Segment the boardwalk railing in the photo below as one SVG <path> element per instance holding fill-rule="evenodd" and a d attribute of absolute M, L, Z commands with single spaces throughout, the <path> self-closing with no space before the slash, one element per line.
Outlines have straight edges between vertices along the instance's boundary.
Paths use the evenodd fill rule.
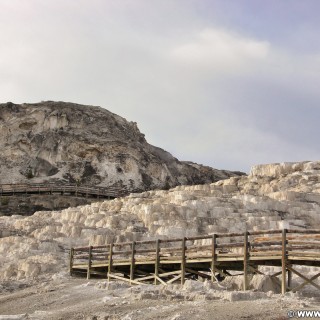
<path fill-rule="evenodd" d="M 88 186 L 84 186 L 73 184 L 68 184 L 64 185 L 60 184 L 55 184 L 49 183 L 51 184 L 4 184 L 0 185 L 0 196 L 9 196 L 25 194 L 56 194 L 78 196 L 86 197 L 107 198 L 114 198 L 129 195 L 127 189 L 123 187 L 106 187 Z"/>
<path fill-rule="evenodd" d="M 243 271 L 243 289 L 248 290 L 248 273 L 262 273 L 258 270 L 258 266 L 277 266 L 283 269 L 272 276 L 282 275 L 282 294 L 288 290 L 297 291 L 309 283 L 320 290 L 320 286 L 314 282 L 319 277 L 320 273 L 309 279 L 293 268 L 293 265 L 303 265 L 320 267 L 320 230 L 300 230 L 290 229 L 283 230 L 247 231 L 243 233 L 224 233 L 201 236 L 170 239 L 163 239 L 117 243 L 112 243 L 100 246 L 93 246 L 70 249 L 70 274 L 85 273 L 89 279 L 92 275 L 104 276 L 109 279 L 116 279 L 126 281 L 132 284 L 142 284 L 151 281 L 155 284 L 168 284 L 179 280 L 183 285 L 186 278 L 201 277 L 215 281 L 232 274 L 228 271 Z M 292 287 L 292 272 L 304 280 L 304 283 L 295 288 Z"/>

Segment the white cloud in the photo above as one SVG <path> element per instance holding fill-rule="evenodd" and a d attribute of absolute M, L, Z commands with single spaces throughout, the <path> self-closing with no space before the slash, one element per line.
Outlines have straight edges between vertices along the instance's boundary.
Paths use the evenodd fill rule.
<path fill-rule="evenodd" d="M 138 122 L 138 126 L 150 142 L 166 149 L 182 160 L 192 160 L 221 168 L 247 170 L 253 164 L 260 162 L 292 161 L 298 157 L 307 159 L 320 158 L 317 139 L 319 132 L 317 121 L 320 117 L 320 94 L 318 89 L 320 64 L 319 53 L 293 52 L 284 43 L 281 49 L 269 39 L 242 32 L 237 26 L 225 28 L 217 26 L 197 15 L 191 5 L 194 1 L 164 1 L 123 0 L 65 1 L 58 0 L 54 2 L 34 1 L 0 0 L 0 41 L 3 45 L 0 51 L 0 101 L 33 102 L 44 100 L 72 101 L 85 104 L 100 105 L 130 120 Z"/>
<path fill-rule="evenodd" d="M 212 71 L 235 72 L 243 71 L 251 65 L 257 62 L 259 63 L 267 58 L 270 50 L 270 44 L 266 41 L 260 41 L 244 37 L 234 33 L 228 32 L 226 30 L 209 28 L 201 31 L 193 37 L 192 41 L 187 43 L 177 45 L 172 51 L 172 55 L 177 61 L 186 65 L 190 64 L 193 66 L 208 68 Z"/>

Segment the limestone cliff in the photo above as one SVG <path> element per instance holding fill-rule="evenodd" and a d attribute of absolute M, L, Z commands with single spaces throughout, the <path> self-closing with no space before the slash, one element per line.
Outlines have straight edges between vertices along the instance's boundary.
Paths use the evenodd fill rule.
<path fill-rule="evenodd" d="M 33 182 L 42 182 L 49 181 L 79 183 L 88 185 L 111 186 L 125 186 L 129 191 L 167 188 L 178 185 L 209 183 L 240 174 L 227 171 L 222 171 L 188 162 L 179 161 L 166 151 L 148 144 L 144 136 L 139 130 L 136 123 L 127 121 L 123 118 L 100 107 L 86 106 L 69 103 L 48 101 L 34 104 L 16 104 L 10 103 L 0 104 L 0 183 Z"/>

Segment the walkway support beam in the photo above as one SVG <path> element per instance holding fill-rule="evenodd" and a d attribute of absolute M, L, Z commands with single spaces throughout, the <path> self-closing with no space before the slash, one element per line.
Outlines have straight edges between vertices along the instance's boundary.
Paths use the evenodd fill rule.
<path fill-rule="evenodd" d="M 130 282 L 134 280 L 134 276 L 135 262 L 135 241 L 133 241 L 131 247 L 132 250 L 131 255 L 130 272 Z"/>
<path fill-rule="evenodd" d="M 185 236 L 182 240 L 182 246 L 181 263 L 181 285 L 184 285 L 185 281 L 186 264 L 186 239 Z"/>
<path fill-rule="evenodd" d="M 156 241 L 156 249 L 155 266 L 155 275 L 154 284 L 157 285 L 158 283 L 159 274 L 160 258 L 160 241 L 158 238 Z"/>
<path fill-rule="evenodd" d="M 217 280 L 215 276 L 216 262 L 216 256 L 217 236 L 216 234 L 213 234 L 212 239 L 212 254 L 211 271 L 211 281 L 213 282 Z"/>
<path fill-rule="evenodd" d="M 87 279 L 90 279 L 91 275 L 92 259 L 92 248 L 94 247 L 90 246 L 89 249 L 88 254 L 88 258 L 87 273 Z"/>
<path fill-rule="evenodd" d="M 285 294 L 287 290 L 286 280 L 286 276 L 287 266 L 286 268 L 287 260 L 287 251 L 286 246 L 287 242 L 286 235 L 287 231 L 288 230 L 284 229 L 282 231 L 282 255 L 281 259 L 282 273 L 281 294 Z"/>
<path fill-rule="evenodd" d="M 244 238 L 243 257 L 243 268 L 244 274 L 243 285 L 243 289 L 244 291 L 248 290 L 248 273 L 249 269 L 248 265 L 249 255 L 248 249 L 249 251 L 248 235 L 248 231 L 245 231 L 244 234 Z"/>

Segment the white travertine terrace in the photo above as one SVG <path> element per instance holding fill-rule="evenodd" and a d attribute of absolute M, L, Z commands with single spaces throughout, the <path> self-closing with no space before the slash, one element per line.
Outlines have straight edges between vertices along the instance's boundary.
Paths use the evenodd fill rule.
<path fill-rule="evenodd" d="M 100 203 L 53 212 L 37 212 L 33 216 L 25 217 L 20 216 L 0 217 L 2 236 L 0 240 L 0 280 L 9 280 L 28 279 L 57 272 L 64 268 L 67 270 L 67 250 L 70 246 L 93 245 L 105 244 L 113 238 L 118 241 L 190 236 L 218 232 L 241 232 L 246 229 L 251 230 L 289 228 L 320 228 L 320 161 L 315 162 L 289 163 L 253 166 L 249 176 L 235 177 L 212 184 L 189 186 L 180 186 L 167 191 L 150 191 Z"/>

